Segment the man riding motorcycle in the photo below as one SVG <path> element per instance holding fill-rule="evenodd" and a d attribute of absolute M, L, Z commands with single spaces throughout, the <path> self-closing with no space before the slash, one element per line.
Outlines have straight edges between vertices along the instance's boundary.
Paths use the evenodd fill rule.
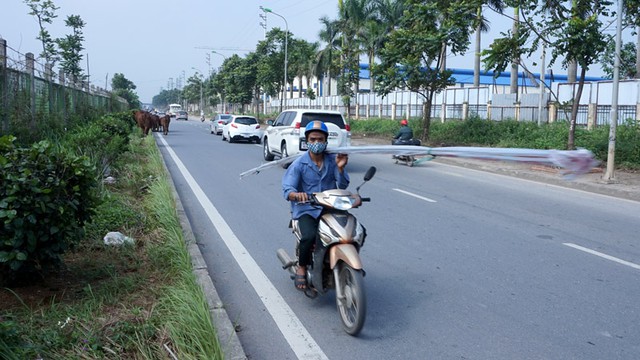
<path fill-rule="evenodd" d="M 284 198 L 291 202 L 292 219 L 297 220 L 302 236 L 300 240 L 298 265 L 294 281 L 296 289 L 304 291 L 307 287 L 306 278 L 307 267 L 311 262 L 312 248 L 316 238 L 321 208 L 311 206 L 308 202 L 308 194 L 333 189 L 346 189 L 349 184 L 349 177 L 345 168 L 348 162 L 348 155 L 344 154 L 333 155 L 325 153 L 329 133 L 326 125 L 321 121 L 311 121 L 305 128 L 305 136 L 309 150 L 290 165 L 282 179 L 282 186 Z"/>
<path fill-rule="evenodd" d="M 408 120 L 404 119 L 400 121 L 401 127 L 394 137 L 391 145 L 411 145 L 413 140 L 413 133 L 412 129 L 408 125 Z"/>

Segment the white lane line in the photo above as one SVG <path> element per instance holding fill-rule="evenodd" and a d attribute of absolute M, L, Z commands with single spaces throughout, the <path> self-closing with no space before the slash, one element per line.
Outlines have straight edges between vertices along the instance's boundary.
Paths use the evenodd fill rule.
<path fill-rule="evenodd" d="M 392 190 L 411 196 L 431 203 L 435 203 L 438 201 L 428 198 L 399 189 L 395 188 Z"/>
<path fill-rule="evenodd" d="M 328 358 L 295 314 L 252 257 L 214 206 L 178 157 L 162 136 L 159 138 L 187 182 L 212 223 L 258 295 L 292 349 L 299 359 L 328 359 Z"/>
<path fill-rule="evenodd" d="M 587 248 L 571 243 L 564 243 L 562 244 L 587 253 L 601 257 L 608 260 L 616 262 L 620 264 L 624 265 L 640 270 L 640 265 L 627 261 L 618 258 Z"/>

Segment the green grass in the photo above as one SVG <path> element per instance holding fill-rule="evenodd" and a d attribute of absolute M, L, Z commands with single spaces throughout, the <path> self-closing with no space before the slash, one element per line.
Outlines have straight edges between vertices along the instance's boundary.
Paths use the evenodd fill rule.
<path fill-rule="evenodd" d="M 12 306 L 0 305 L 0 358 L 7 359 L 163 359 L 223 359 L 224 355 L 220 348 L 204 294 L 196 282 L 178 218 L 172 193 L 159 152 L 152 137 L 132 142 L 127 156 L 116 165 L 117 185 L 105 189 L 112 193 L 107 197 L 117 209 L 127 209 L 126 216 L 120 216 L 109 207 L 103 207 L 96 216 L 106 218 L 94 225 L 90 235 L 75 251 L 65 256 L 66 269 L 48 279 L 40 286 L 0 290 L 5 299 L 11 300 Z M 105 247 L 98 236 L 106 229 L 119 230 L 135 238 L 135 245 L 119 247 Z M 46 297 L 37 298 L 39 291 L 46 293 Z M 52 284 L 57 288 L 50 292 Z"/>

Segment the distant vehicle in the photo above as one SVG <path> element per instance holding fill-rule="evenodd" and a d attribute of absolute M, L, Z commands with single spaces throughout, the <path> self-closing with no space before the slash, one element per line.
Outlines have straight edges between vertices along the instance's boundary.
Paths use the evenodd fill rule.
<path fill-rule="evenodd" d="M 260 144 L 262 133 L 260 126 L 256 118 L 251 116 L 238 115 L 234 115 L 231 120 L 222 128 L 222 141 L 228 140 L 231 143 L 240 140 L 244 140 L 250 142 L 254 141 L 256 144 Z"/>
<path fill-rule="evenodd" d="M 211 120 L 210 127 L 211 134 L 221 135 L 223 126 L 227 124 L 232 118 L 232 115 L 228 114 L 218 114 Z"/>
<path fill-rule="evenodd" d="M 168 112 L 171 117 L 176 117 L 178 111 L 182 110 L 182 108 L 180 104 L 171 104 L 170 103 Z"/>
<path fill-rule="evenodd" d="M 350 146 L 351 142 L 351 136 L 350 127 L 339 111 L 334 111 L 311 109 L 292 109 L 283 111 L 275 120 L 270 120 L 267 122 L 269 126 L 264 130 L 263 141 L 263 156 L 266 161 L 273 161 L 275 154 L 283 158 L 294 155 L 307 150 L 307 146 L 304 135 L 305 126 L 311 121 L 318 120 L 323 121 L 327 126 L 329 131 L 328 142 L 328 147 L 341 147 Z"/>
<path fill-rule="evenodd" d="M 186 121 L 187 119 L 188 121 L 188 115 L 187 111 L 182 110 L 178 110 L 176 116 L 176 120 L 180 120 L 181 119 Z"/>

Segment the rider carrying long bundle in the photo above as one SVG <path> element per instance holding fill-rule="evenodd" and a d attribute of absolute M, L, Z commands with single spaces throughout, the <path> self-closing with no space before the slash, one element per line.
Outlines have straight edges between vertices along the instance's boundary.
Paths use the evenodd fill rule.
<path fill-rule="evenodd" d="M 399 144 L 410 144 L 413 138 L 413 133 L 412 129 L 408 126 L 408 120 L 404 119 L 400 121 L 401 126 L 399 130 L 396 134 L 393 139 L 394 139 L 392 144 L 394 145 Z"/>
<path fill-rule="evenodd" d="M 292 219 L 297 220 L 302 236 L 300 240 L 298 264 L 294 283 L 297 289 L 305 290 L 307 286 L 306 279 L 307 266 L 311 263 L 312 248 L 316 238 L 321 208 L 311 206 L 308 202 L 308 194 L 333 189 L 346 189 L 349 184 L 349 177 L 345 168 L 348 162 L 348 156 L 344 154 L 325 154 L 328 136 L 328 128 L 322 121 L 312 121 L 305 127 L 305 137 L 309 150 L 290 165 L 282 179 L 282 186 L 284 198 L 291 202 Z"/>

